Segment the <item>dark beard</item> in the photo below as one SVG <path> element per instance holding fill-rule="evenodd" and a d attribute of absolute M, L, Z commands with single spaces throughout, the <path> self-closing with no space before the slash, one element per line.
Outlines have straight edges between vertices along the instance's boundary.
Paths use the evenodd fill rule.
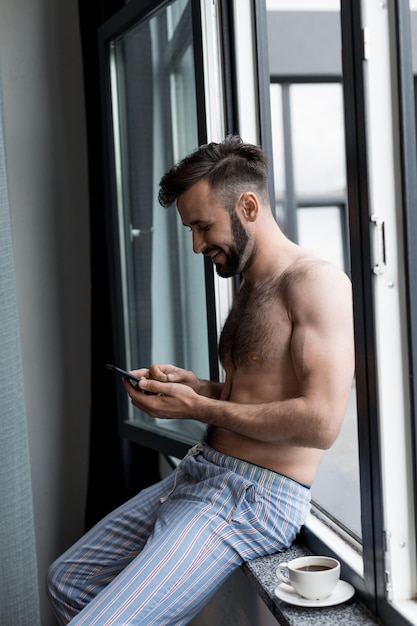
<path fill-rule="evenodd" d="M 225 251 L 226 261 L 224 265 L 216 265 L 216 269 L 217 273 L 220 277 L 227 278 L 238 274 L 245 270 L 249 263 L 250 259 L 247 259 L 244 267 L 241 267 L 241 262 L 246 251 L 249 238 L 243 226 L 235 212 L 231 213 L 231 226 L 234 244 L 227 253 Z"/>

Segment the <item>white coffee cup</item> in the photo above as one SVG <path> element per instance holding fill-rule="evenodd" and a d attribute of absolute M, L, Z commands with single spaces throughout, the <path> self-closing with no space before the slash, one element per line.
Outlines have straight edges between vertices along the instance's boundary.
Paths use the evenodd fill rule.
<path fill-rule="evenodd" d="M 296 592 L 304 598 L 311 600 L 320 600 L 329 596 L 334 590 L 340 578 L 340 565 L 339 561 L 333 558 L 325 556 L 304 556 L 279 564 L 276 570 L 276 574 L 279 580 L 293 587 Z M 287 574 L 282 571 L 287 569 Z"/>

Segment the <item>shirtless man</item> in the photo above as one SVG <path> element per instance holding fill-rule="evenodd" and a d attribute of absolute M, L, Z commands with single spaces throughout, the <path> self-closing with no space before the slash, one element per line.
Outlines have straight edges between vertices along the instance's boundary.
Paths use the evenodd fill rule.
<path fill-rule="evenodd" d="M 133 372 L 143 378 L 137 391 L 126 381 L 125 386 L 133 404 L 153 417 L 172 419 L 195 419 L 208 425 L 205 442 L 192 448 L 172 475 L 146 490 L 107 517 L 50 567 L 49 589 L 60 622 L 79 625 L 150 624 L 180 625 L 188 623 L 235 568 L 248 559 L 285 549 L 291 544 L 309 512 L 309 489 L 325 450 L 333 444 L 342 425 L 353 376 L 354 362 L 351 284 L 345 273 L 287 239 L 275 221 L 269 205 L 265 155 L 258 147 L 243 143 L 238 136 L 228 136 L 224 142 L 202 146 L 162 177 L 159 200 L 166 208 L 175 202 L 182 222 L 191 232 L 194 252 L 210 256 L 220 277 L 241 274 L 242 283 L 220 338 L 219 353 L 225 372 L 225 383 L 201 380 L 192 372 L 167 364 L 152 365 Z"/>

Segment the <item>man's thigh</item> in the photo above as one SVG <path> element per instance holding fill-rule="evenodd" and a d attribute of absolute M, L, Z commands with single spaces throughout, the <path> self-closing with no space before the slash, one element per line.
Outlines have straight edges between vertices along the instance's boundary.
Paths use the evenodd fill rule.
<path fill-rule="evenodd" d="M 225 519 L 214 513 L 212 504 L 174 499 L 163 503 L 152 532 L 139 554 L 131 561 L 71 623 L 77 626 L 99 624 L 113 625 L 118 624 L 177 624 L 185 624 L 199 611 L 227 577 L 242 561 L 231 539 L 237 535 Z"/>

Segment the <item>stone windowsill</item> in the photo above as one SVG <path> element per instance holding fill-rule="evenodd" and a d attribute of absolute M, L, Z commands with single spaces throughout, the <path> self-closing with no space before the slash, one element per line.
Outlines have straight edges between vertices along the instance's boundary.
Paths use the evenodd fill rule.
<path fill-rule="evenodd" d="M 307 550 L 300 545 L 296 544 L 284 552 L 252 560 L 242 566 L 242 570 L 258 594 L 279 623 L 288 626 L 298 626 L 302 624 L 325 626 L 343 625 L 370 626 L 381 623 L 373 617 L 364 605 L 353 596 L 351 600 L 335 606 L 315 608 L 293 606 L 279 599 L 274 592 L 277 582 L 275 571 L 278 563 L 308 554 Z"/>

